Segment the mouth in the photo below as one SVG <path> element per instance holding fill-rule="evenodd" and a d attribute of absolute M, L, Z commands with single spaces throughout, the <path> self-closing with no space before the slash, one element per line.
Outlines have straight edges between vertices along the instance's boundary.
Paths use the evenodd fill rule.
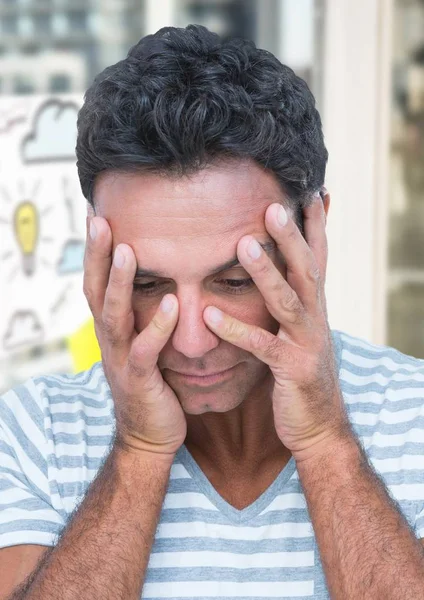
<path fill-rule="evenodd" d="M 211 385 L 225 380 L 232 375 L 236 366 L 235 366 L 223 371 L 206 375 L 192 375 L 178 372 L 174 371 L 174 373 L 186 383 L 191 384 L 205 386 Z"/>

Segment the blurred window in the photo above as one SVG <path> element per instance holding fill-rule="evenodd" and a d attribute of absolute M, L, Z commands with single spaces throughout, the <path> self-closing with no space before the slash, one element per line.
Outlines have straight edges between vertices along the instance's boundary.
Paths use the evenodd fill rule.
<path fill-rule="evenodd" d="M 420 0 L 396 0 L 394 4 L 392 101 L 391 114 L 390 214 L 389 219 L 389 289 L 387 322 L 388 344 L 408 354 L 424 358 L 424 253 L 423 249 L 424 235 L 424 2 Z"/>
<path fill-rule="evenodd" d="M 51 15 L 47 13 L 43 13 L 39 14 L 35 14 L 33 18 L 34 28 L 34 32 L 40 34 L 46 34 L 51 33 Z"/>
<path fill-rule="evenodd" d="M 40 71 L 44 69 L 43 52 L 53 52 L 58 49 L 83 60 L 85 72 L 74 79 L 71 92 L 83 92 L 97 74 L 107 66 L 115 63 L 123 58 L 131 48 L 146 32 L 146 5 L 160 13 L 160 3 L 155 0 L 0 0 L 0 7 L 4 6 L 0 22 L 0 29 L 4 36 L 2 41 L 8 51 L 30 54 L 34 51 L 40 54 Z M 316 36 L 315 32 L 322 30 L 325 0 L 224 0 L 162 0 L 175 5 L 173 25 L 184 27 L 190 23 L 202 24 L 226 38 L 236 36 L 253 39 L 257 45 L 272 52 L 281 60 L 290 64 L 303 47 L 302 59 L 297 58 L 298 64 L 292 65 L 298 74 L 307 80 L 320 104 L 321 58 L 322 36 Z"/>
<path fill-rule="evenodd" d="M 18 30 L 18 19 L 17 15 L 7 15 L 7 14 L 2 16 L 0 20 L 1 26 L 3 33 L 8 34 L 16 34 Z"/>
<path fill-rule="evenodd" d="M 206 26 L 224 37 L 234 37 L 232 36 L 251 38 L 255 38 L 255 30 L 256 2 L 253 0 L 235 0 L 223 2 L 193 0 L 186 3 L 183 17 L 190 17 L 188 21 Z"/>
<path fill-rule="evenodd" d="M 38 44 L 31 42 L 28 43 L 21 46 L 21 53 L 25 55 L 33 55 L 37 54 L 40 50 L 40 46 Z"/>
<path fill-rule="evenodd" d="M 68 24 L 69 32 L 71 33 L 75 31 L 79 32 L 87 30 L 87 13 L 84 11 L 78 10 L 80 11 L 73 11 L 67 13 L 68 20 Z"/>
<path fill-rule="evenodd" d="M 67 75 L 61 74 L 57 74 L 52 76 L 51 75 L 49 86 L 49 91 L 56 93 L 62 92 L 63 93 L 69 92 L 71 88 L 71 83 L 70 79 Z"/>
<path fill-rule="evenodd" d="M 13 85 L 12 92 L 19 95 L 22 94 L 30 94 L 35 92 L 35 85 L 33 80 L 29 76 L 25 75 L 15 75 L 13 78 Z"/>

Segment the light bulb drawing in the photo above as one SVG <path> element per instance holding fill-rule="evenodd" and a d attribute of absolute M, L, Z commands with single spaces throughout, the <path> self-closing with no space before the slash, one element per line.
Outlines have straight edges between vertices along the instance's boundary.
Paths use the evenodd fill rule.
<path fill-rule="evenodd" d="M 14 229 L 16 238 L 22 254 L 22 263 L 25 274 L 29 276 L 33 274 L 35 269 L 35 251 L 38 240 L 39 232 L 39 220 L 37 208 L 33 202 L 29 201 L 24 201 L 19 204 L 16 209 L 14 215 Z"/>

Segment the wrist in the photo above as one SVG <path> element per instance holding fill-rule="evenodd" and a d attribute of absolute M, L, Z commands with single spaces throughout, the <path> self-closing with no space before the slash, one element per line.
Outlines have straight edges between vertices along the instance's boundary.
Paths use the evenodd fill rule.
<path fill-rule="evenodd" d="M 147 448 L 138 448 L 121 440 L 116 438 L 113 444 L 111 453 L 119 464 L 127 465 L 133 468 L 140 464 L 157 465 L 159 468 L 170 469 L 175 459 L 176 452 L 163 452 Z"/>
<path fill-rule="evenodd" d="M 361 451 L 358 440 L 353 431 L 348 431 L 344 430 L 333 434 L 330 434 L 310 447 L 301 452 L 293 454 L 296 464 L 301 467 L 306 467 L 313 466 L 329 457 L 336 455 L 339 457 L 346 454 L 351 455 L 359 455 Z"/>

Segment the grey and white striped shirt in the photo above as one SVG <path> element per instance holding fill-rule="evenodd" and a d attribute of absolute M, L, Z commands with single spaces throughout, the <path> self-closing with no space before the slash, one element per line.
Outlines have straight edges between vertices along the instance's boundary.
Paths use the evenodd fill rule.
<path fill-rule="evenodd" d="M 273 598 L 329 600 L 313 529 L 293 457 L 268 489 L 252 504 L 241 510 L 235 509 L 217 493 L 183 444 L 175 458 L 149 562 L 142 597 L 150 599 L 238 599 L 261 600 Z M 77 375 L 55 375 L 35 377 L 9 391 L 0 398 L 0 548 L 21 544 L 54 545 L 72 512 L 81 500 L 110 450 L 115 426 L 112 394 L 99 361 L 89 370 Z M 424 361 L 406 355 L 390 347 L 376 345 L 333 329 L 341 387 L 352 425 L 372 462 L 418 538 L 424 537 Z"/>

